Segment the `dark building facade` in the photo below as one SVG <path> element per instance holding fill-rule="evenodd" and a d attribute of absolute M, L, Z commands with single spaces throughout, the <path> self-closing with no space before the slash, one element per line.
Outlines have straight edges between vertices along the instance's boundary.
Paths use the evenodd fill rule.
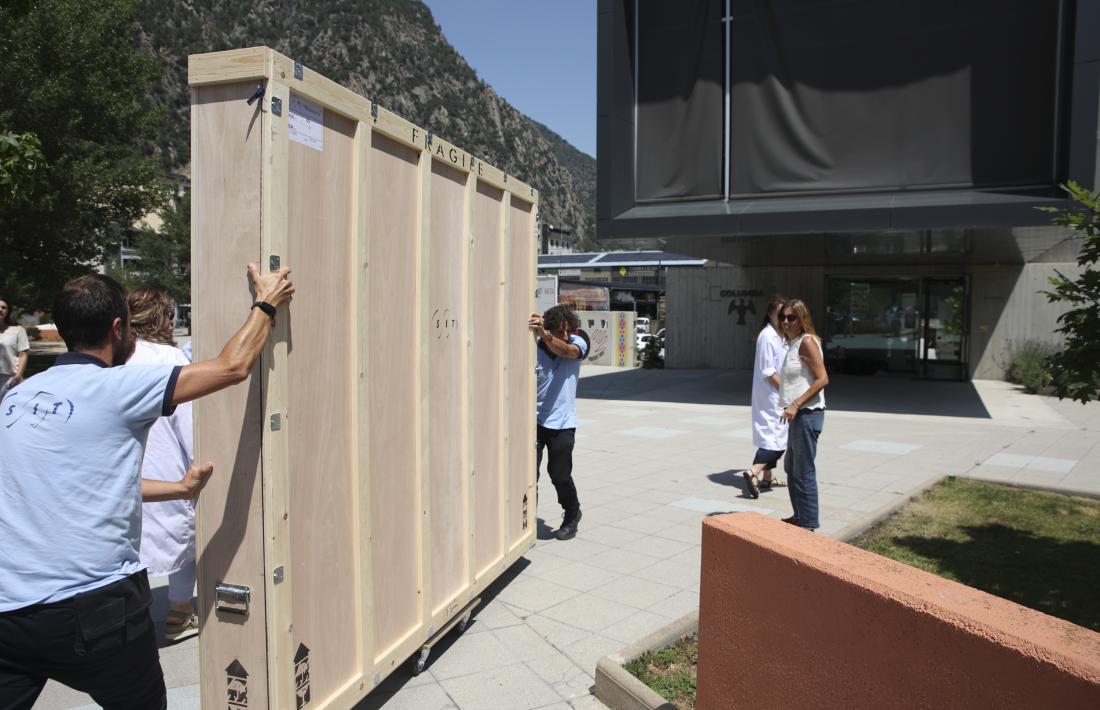
<path fill-rule="evenodd" d="M 1100 92 L 1100 0 L 682 0 L 601 0 L 599 7 L 598 142 L 598 230 L 605 245 L 634 245 L 661 237 L 672 250 L 732 265 L 669 277 L 667 364 L 674 367 L 748 367 L 754 326 L 733 316 L 777 291 L 809 301 L 832 366 L 862 372 L 887 371 L 946 378 L 999 377 L 1012 346 L 1029 339 L 1051 340 L 1058 312 L 1039 293 L 1056 270 L 1073 275 L 1076 245 L 1037 208 L 1066 205 L 1058 186 L 1069 179 L 1096 189 Z"/>

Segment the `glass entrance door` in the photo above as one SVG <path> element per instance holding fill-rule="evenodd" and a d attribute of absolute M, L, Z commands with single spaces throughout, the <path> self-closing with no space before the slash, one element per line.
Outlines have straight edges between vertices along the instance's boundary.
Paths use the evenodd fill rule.
<path fill-rule="evenodd" d="M 966 322 L 967 284 L 964 278 L 829 278 L 827 286 L 825 337 L 826 360 L 830 367 L 848 374 L 902 373 L 940 379 L 965 379 L 967 372 L 967 343 Z"/>
<path fill-rule="evenodd" d="M 967 292 L 967 280 L 963 278 L 942 279 L 936 278 L 925 278 L 923 284 L 924 301 L 922 322 L 923 330 L 919 345 L 919 374 L 923 377 L 938 379 L 966 379 L 968 373 Z"/>

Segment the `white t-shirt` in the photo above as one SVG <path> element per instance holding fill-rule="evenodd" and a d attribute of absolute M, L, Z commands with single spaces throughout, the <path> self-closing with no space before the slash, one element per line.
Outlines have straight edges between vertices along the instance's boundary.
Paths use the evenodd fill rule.
<path fill-rule="evenodd" d="M 20 326 L 10 325 L 0 335 L 0 375 L 14 375 L 18 362 L 18 353 L 29 351 L 29 342 L 24 328 Z"/>
<path fill-rule="evenodd" d="M 141 563 L 147 566 L 150 576 L 158 577 L 170 574 L 195 557 L 194 546 L 195 533 L 194 502 L 189 500 L 168 501 L 143 503 L 141 541 L 139 552 Z M 177 406 L 173 415 L 158 418 L 149 431 L 142 463 L 141 478 L 174 482 L 182 479 L 193 458 L 192 403 L 185 403 Z M 126 365 L 162 365 L 185 366 L 190 362 L 181 350 L 173 346 L 137 340 L 134 352 Z"/>

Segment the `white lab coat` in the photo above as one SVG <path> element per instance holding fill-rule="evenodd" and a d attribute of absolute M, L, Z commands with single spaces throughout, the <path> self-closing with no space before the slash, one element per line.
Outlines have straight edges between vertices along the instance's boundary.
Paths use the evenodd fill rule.
<path fill-rule="evenodd" d="M 164 576 L 174 572 L 195 556 L 194 539 L 194 504 L 188 500 L 142 503 L 142 535 L 139 553 L 140 561 L 147 566 L 150 576 Z M 156 420 L 149 432 L 141 472 L 142 478 L 175 482 L 182 479 L 193 458 L 192 404 L 186 403 L 177 406 L 173 414 Z M 138 340 L 135 351 L 127 365 L 188 365 L 189 361 L 180 349 L 167 345 Z"/>
<path fill-rule="evenodd" d="M 752 407 L 753 443 L 755 447 L 775 451 L 785 451 L 787 440 L 787 425 L 781 420 L 781 412 L 779 390 L 765 379 L 770 376 L 777 374 L 781 369 L 787 350 L 786 342 L 769 323 L 765 326 L 757 337 L 752 389 Z"/>

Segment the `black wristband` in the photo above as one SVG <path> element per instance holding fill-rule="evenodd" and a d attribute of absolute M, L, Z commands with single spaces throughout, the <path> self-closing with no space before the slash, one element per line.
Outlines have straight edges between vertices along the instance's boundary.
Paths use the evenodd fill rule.
<path fill-rule="evenodd" d="M 274 320 L 277 312 L 276 307 L 269 303 L 264 301 L 255 301 L 251 307 L 252 309 L 259 308 L 264 313 Z"/>

